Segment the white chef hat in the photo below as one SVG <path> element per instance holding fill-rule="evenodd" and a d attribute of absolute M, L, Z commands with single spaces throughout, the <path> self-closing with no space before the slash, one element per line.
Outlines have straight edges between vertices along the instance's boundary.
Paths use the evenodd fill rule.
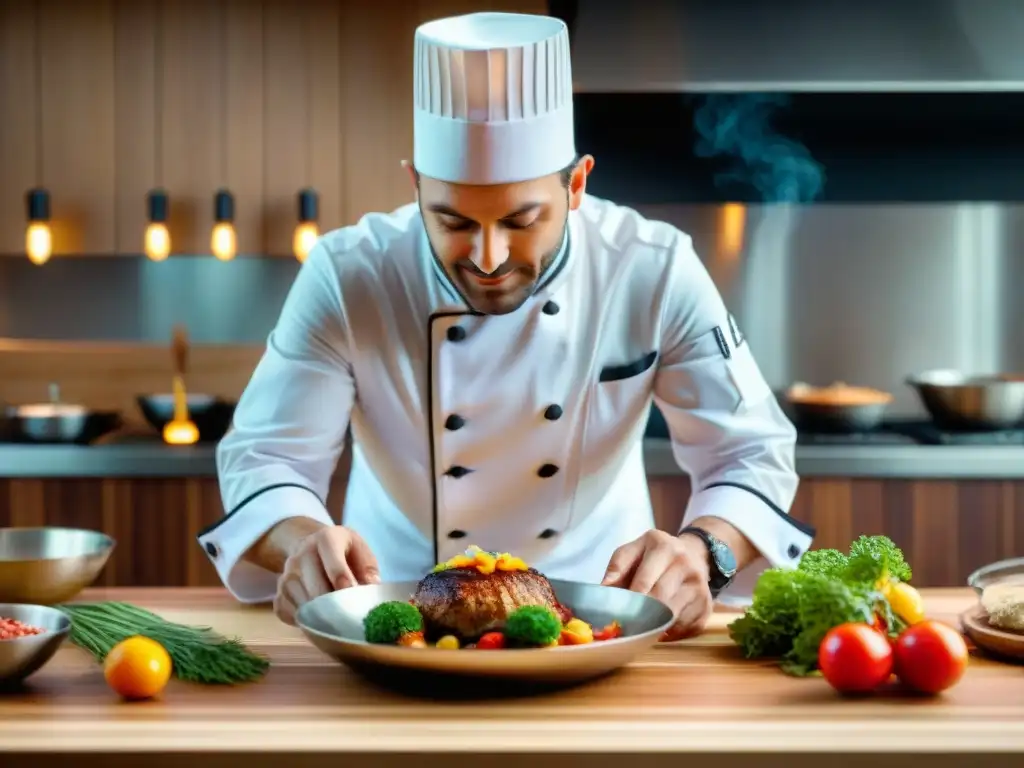
<path fill-rule="evenodd" d="M 517 182 L 559 172 L 575 160 L 572 88 L 568 31 L 562 20 L 543 15 L 485 12 L 440 19 L 423 24 L 416 30 L 414 58 L 414 165 L 420 174 L 449 182 L 484 185 Z"/>

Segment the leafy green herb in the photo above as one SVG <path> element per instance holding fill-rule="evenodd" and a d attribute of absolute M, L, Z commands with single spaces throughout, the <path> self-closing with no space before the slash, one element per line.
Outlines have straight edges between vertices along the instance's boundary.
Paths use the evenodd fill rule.
<path fill-rule="evenodd" d="M 132 636 L 148 637 L 163 646 L 171 657 L 175 676 L 183 681 L 210 684 L 229 685 L 255 681 L 263 677 L 269 667 L 269 661 L 247 649 L 240 640 L 225 638 L 207 627 L 194 627 L 171 623 L 144 609 L 123 602 L 67 603 L 59 608 L 72 619 L 70 641 L 92 654 L 101 664 L 115 645 Z"/>
<path fill-rule="evenodd" d="M 903 624 L 894 614 L 882 590 L 887 579 L 910 580 L 911 572 L 902 553 L 891 540 L 883 536 L 862 536 L 852 544 L 848 556 L 834 549 L 807 551 L 796 569 L 776 568 L 765 570 L 755 587 L 752 604 L 743 615 L 729 625 L 729 633 L 747 658 L 779 657 L 783 670 L 792 675 L 807 675 L 816 671 L 819 646 L 826 633 L 835 626 L 850 622 L 873 623 L 878 616 L 893 636 L 903 629 Z"/>

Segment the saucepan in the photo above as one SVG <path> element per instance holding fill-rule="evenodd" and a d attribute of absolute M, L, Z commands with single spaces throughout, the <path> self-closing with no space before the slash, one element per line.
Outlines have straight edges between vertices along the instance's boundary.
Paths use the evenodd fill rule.
<path fill-rule="evenodd" d="M 0 431 L 4 433 L 5 438 L 17 442 L 88 444 L 108 433 L 120 428 L 122 424 L 120 413 L 113 411 L 94 410 L 80 404 L 70 403 L 61 401 L 59 385 L 50 384 L 50 402 L 6 406 L 4 413 L 5 428 Z"/>
<path fill-rule="evenodd" d="M 814 433 L 845 433 L 869 431 L 879 427 L 889 406 L 894 399 L 891 393 L 865 387 L 850 386 L 842 382 L 837 382 L 825 387 L 816 387 L 797 381 L 784 392 L 782 397 L 783 405 L 799 431 Z"/>
<path fill-rule="evenodd" d="M 910 376 L 906 383 L 916 391 L 923 405 L 939 428 L 957 431 L 991 431 L 1024 427 L 1024 375 L 995 374 L 970 376 L 956 370 L 942 369 L 922 372 Z"/>

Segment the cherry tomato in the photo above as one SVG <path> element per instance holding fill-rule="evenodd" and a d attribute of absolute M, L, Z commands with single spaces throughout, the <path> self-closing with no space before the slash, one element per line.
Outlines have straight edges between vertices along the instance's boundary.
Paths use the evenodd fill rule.
<path fill-rule="evenodd" d="M 887 638 L 872 626 L 864 623 L 848 623 L 836 627 L 828 632 L 819 647 L 818 665 L 824 677 L 835 690 L 847 693 L 861 693 L 874 690 L 891 677 L 893 666 L 893 649 Z"/>
<path fill-rule="evenodd" d="M 480 637 L 476 644 L 476 648 L 488 650 L 501 649 L 505 647 L 505 638 L 502 632 L 489 632 Z"/>
<path fill-rule="evenodd" d="M 925 620 L 910 627 L 901 633 L 895 644 L 895 672 L 902 682 L 920 692 L 934 694 L 949 689 L 959 681 L 965 672 L 969 656 L 968 648 L 960 633 L 947 625 L 933 620 Z"/>

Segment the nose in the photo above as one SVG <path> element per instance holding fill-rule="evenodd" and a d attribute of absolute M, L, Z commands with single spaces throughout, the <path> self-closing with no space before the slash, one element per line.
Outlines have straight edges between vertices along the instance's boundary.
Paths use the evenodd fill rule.
<path fill-rule="evenodd" d="M 482 227 L 474 245 L 471 260 L 478 269 L 486 274 L 490 274 L 496 271 L 508 260 L 509 252 L 507 240 L 503 233 L 497 228 L 486 229 Z"/>

